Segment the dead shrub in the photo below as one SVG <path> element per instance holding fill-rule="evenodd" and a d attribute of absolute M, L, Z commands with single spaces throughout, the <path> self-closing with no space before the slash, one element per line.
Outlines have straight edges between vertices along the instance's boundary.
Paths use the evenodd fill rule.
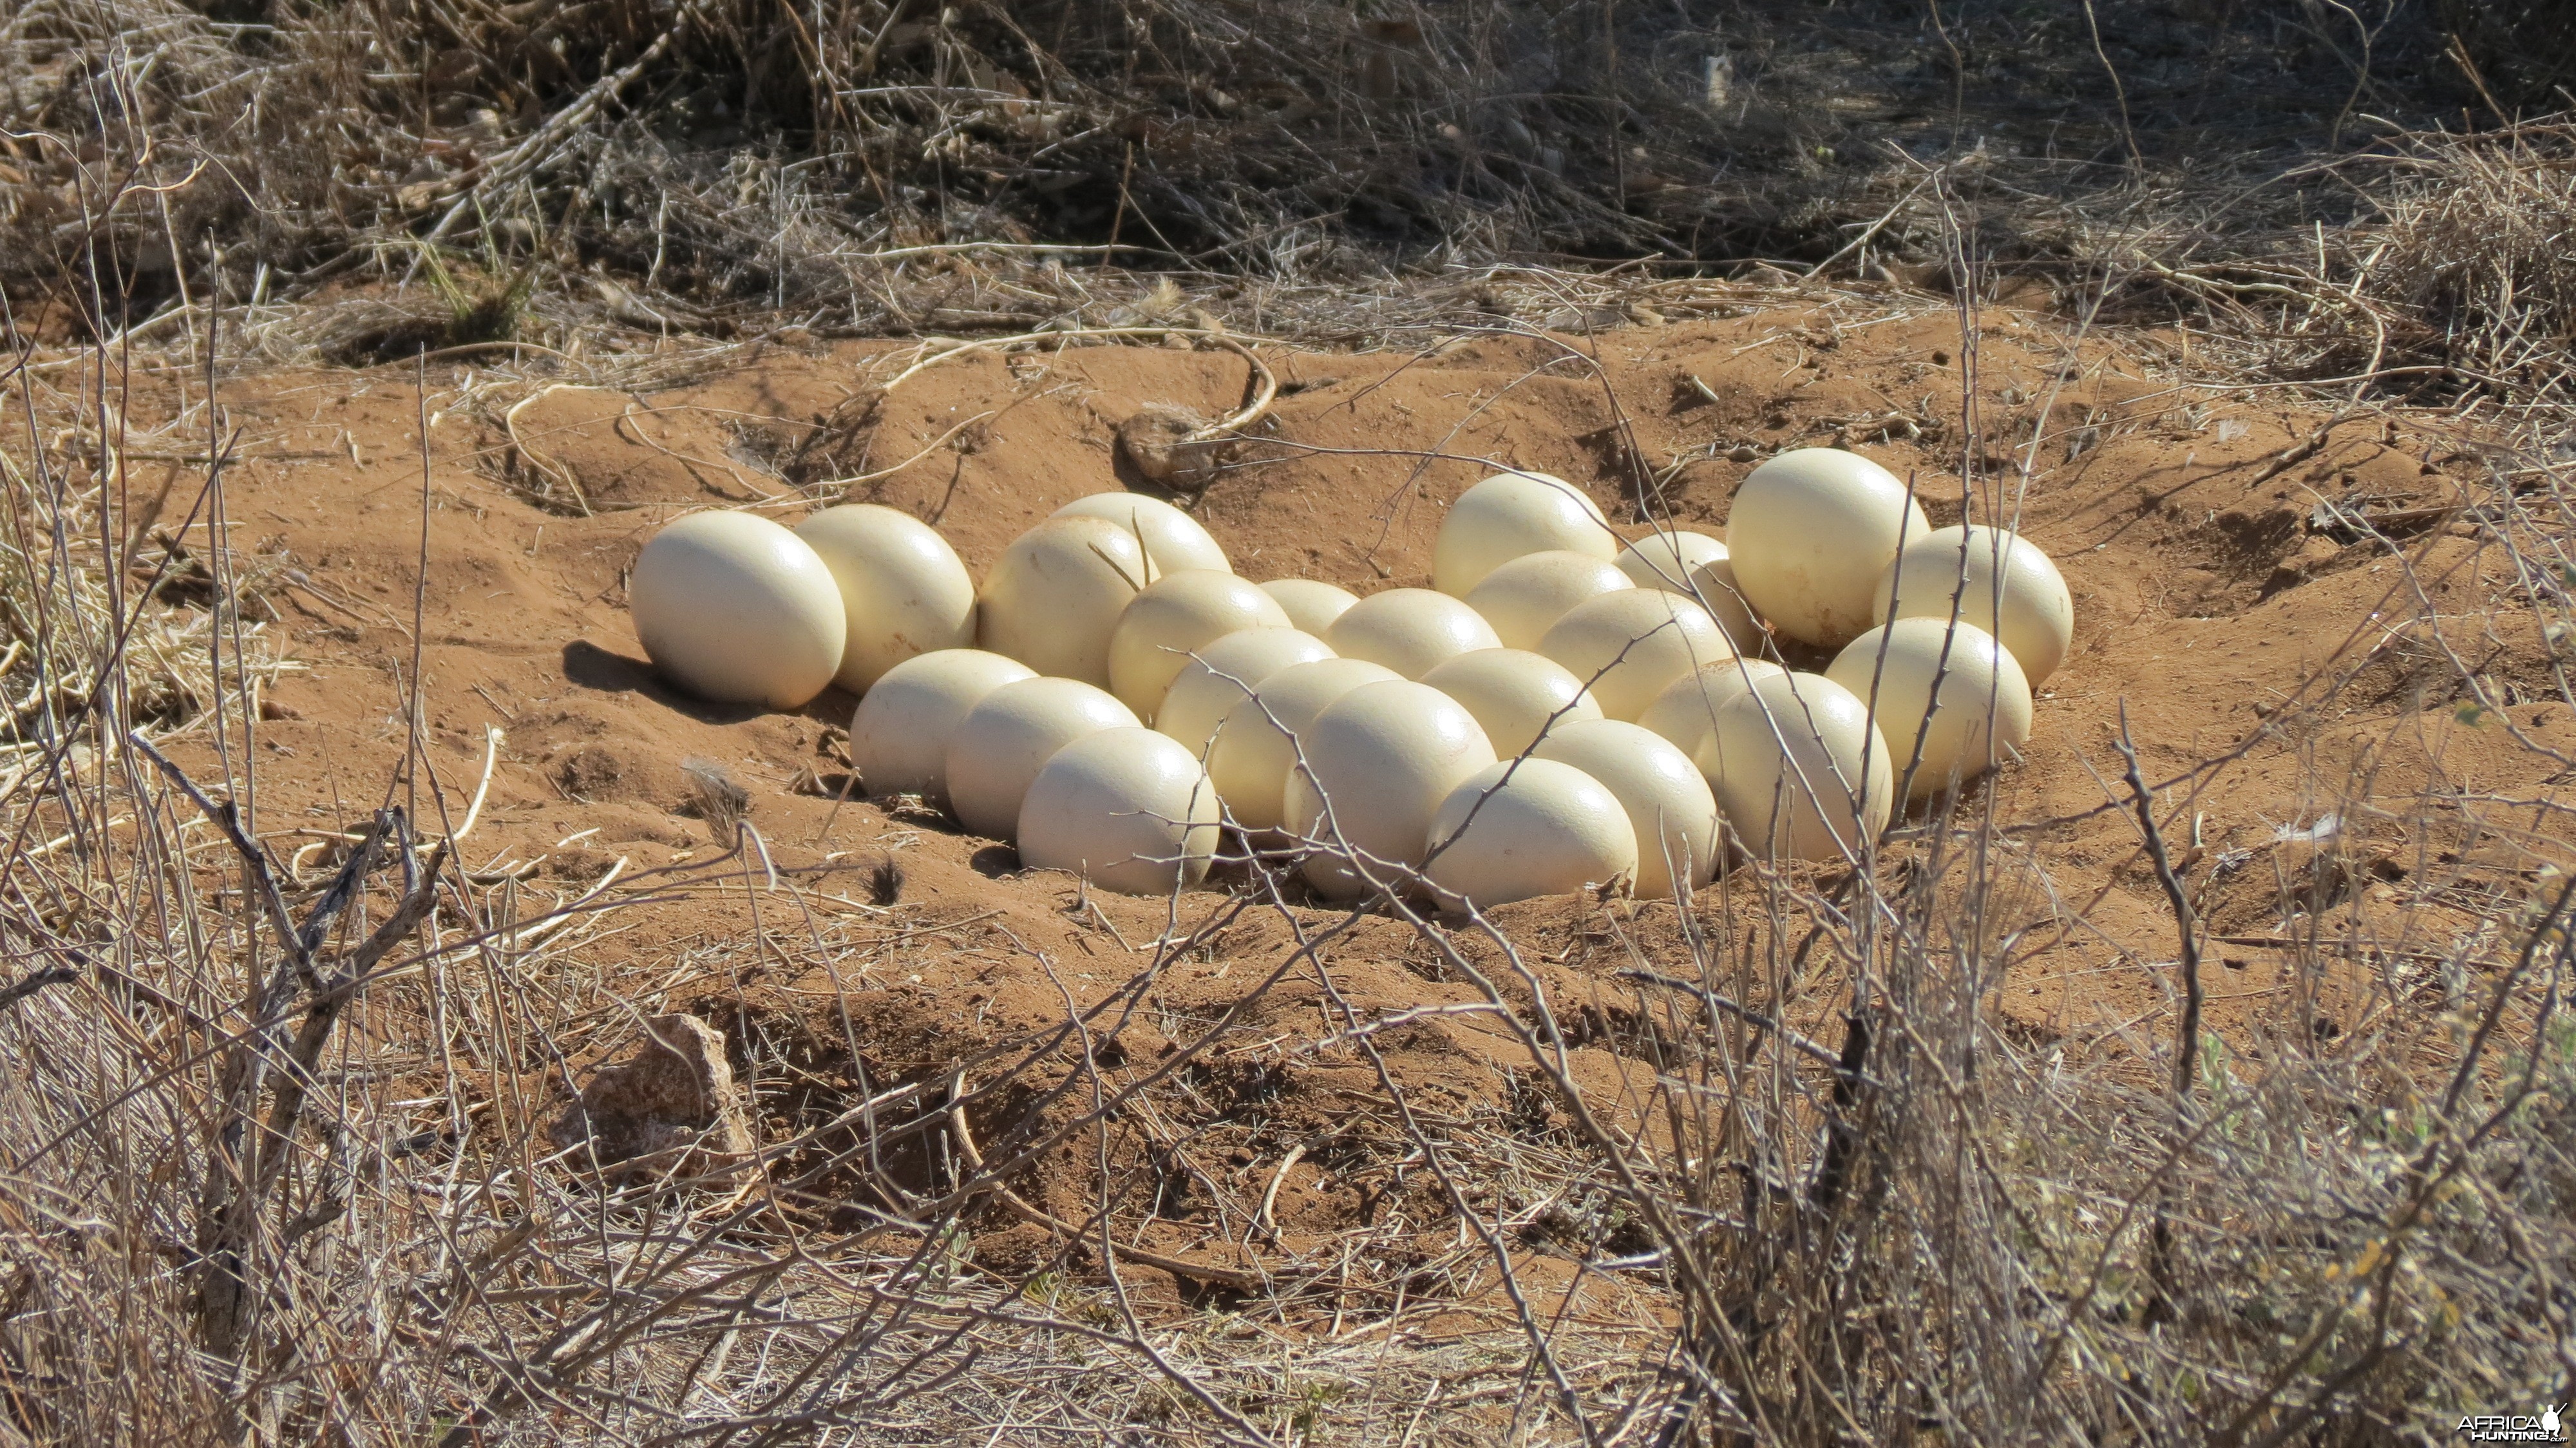
<path fill-rule="evenodd" d="M 2500 393 L 2516 399 L 2564 398 L 2568 384 L 2567 346 L 2576 329 L 2576 175 L 2576 121 L 2555 118 L 2485 134 L 2419 133 L 2399 138 L 2391 155 L 2363 163 L 2372 215 L 2337 238 L 2337 260 L 2319 279 L 2353 300 L 2336 314 L 2336 341 L 2316 361 L 2361 374 L 2389 367 L 2448 369 L 2454 385 Z"/>

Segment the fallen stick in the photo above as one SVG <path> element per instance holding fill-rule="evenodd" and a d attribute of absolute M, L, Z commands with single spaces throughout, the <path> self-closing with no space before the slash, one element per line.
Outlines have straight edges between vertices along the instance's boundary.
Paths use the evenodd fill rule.
<path fill-rule="evenodd" d="M 2259 485 L 2314 457 L 2322 450 L 2331 431 L 2350 416 L 2350 411 L 2338 411 L 2316 428 L 2306 440 L 2276 455 L 2266 467 L 2252 479 L 2248 486 Z"/>
<path fill-rule="evenodd" d="M 601 79 L 492 164 L 483 168 L 423 240 L 424 245 L 436 243 L 485 193 L 502 190 L 528 177 L 555 153 L 556 144 L 586 123 L 601 106 L 621 93 L 672 46 L 684 25 L 693 17 L 685 8 L 675 23 L 654 40 L 633 62 Z"/>
<path fill-rule="evenodd" d="M 508 408 L 503 415 L 506 433 L 513 448 L 535 468 L 550 479 L 559 479 L 569 491 L 582 516 L 594 516 L 588 500 L 576 477 L 569 468 L 557 465 L 529 446 L 520 436 L 517 425 L 518 414 L 532 404 L 555 391 L 579 388 L 580 384 L 554 383 L 539 389 Z"/>

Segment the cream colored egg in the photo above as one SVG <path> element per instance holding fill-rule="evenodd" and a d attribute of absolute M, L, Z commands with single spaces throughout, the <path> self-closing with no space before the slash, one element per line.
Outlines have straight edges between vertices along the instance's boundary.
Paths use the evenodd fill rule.
<path fill-rule="evenodd" d="M 1297 739 L 1330 704 L 1364 684 L 1401 680 L 1391 669 L 1360 659 L 1327 658 L 1290 666 L 1263 680 L 1249 697 L 1239 700 L 1226 714 L 1207 749 L 1208 769 L 1231 818 L 1240 828 L 1257 833 L 1276 831 L 1285 823 L 1285 785 L 1298 760 Z"/>
<path fill-rule="evenodd" d="M 1500 646 L 1500 640 L 1482 616 L 1459 599 L 1426 589 L 1398 588 L 1371 595 L 1344 612 L 1329 629 L 1324 638 L 1339 656 L 1362 658 L 1385 665 L 1407 679 L 1417 679 L 1444 660 L 1472 650 Z"/>
<path fill-rule="evenodd" d="M 1890 818 L 1894 782 L 1891 755 L 1863 700 L 1821 674 L 1791 673 L 1762 679 L 1723 705 L 1694 762 L 1710 781 L 1731 834 L 1757 857 L 1829 861 L 1855 860 Z"/>
<path fill-rule="evenodd" d="M 1571 720 L 1600 719 L 1603 713 L 1573 674 L 1545 656 L 1512 647 L 1473 651 L 1453 657 L 1426 673 L 1421 680 L 1465 706 L 1485 731 L 1498 756 L 1506 758 L 1526 752 L 1544 730 Z"/>
<path fill-rule="evenodd" d="M 1551 626 L 1576 605 L 1601 594 L 1631 590 L 1638 586 L 1616 563 L 1600 558 L 1561 549 L 1526 554 L 1498 565 L 1465 595 L 1465 602 L 1486 619 L 1505 648 L 1535 650 Z"/>
<path fill-rule="evenodd" d="M 1922 799 L 1977 776 L 2025 748 L 2033 722 L 2033 694 L 2018 661 L 1995 637 L 1975 625 L 1930 618 L 1904 618 L 1864 634 L 1845 648 L 1827 669 L 1827 677 L 1875 706 L 1875 719 L 1900 778 L 1912 767 L 1908 798 Z"/>
<path fill-rule="evenodd" d="M 1422 864 L 1432 820 L 1452 789 L 1496 758 L 1481 728 L 1464 708 L 1429 686 L 1400 680 L 1361 685 L 1327 706 L 1299 736 L 1304 764 L 1290 773 L 1284 795 L 1285 825 L 1318 849 L 1303 868 L 1308 881 L 1330 898 L 1351 899 L 1395 882 L 1399 873 Z"/>
<path fill-rule="evenodd" d="M 889 669 L 908 659 L 935 651 L 971 648 L 976 638 L 976 596 L 973 581 L 952 548 L 934 529 L 903 512 L 873 503 L 830 507 L 810 517 L 795 530 L 831 570 L 845 607 L 846 641 L 836 680 L 842 687 L 861 694 Z"/>
<path fill-rule="evenodd" d="M 1617 557 L 1617 565 L 1639 588 L 1655 588 L 1670 592 L 1689 593 L 1689 573 L 1706 562 L 1727 557 L 1726 544 L 1712 536 L 1694 531 L 1660 529 L 1628 543 Z"/>
<path fill-rule="evenodd" d="M 1007 548 L 987 576 L 980 601 L 979 646 L 1026 663 L 1040 674 L 1075 679 L 1105 688 L 1109 683 L 1110 640 L 1127 605 L 1158 576 L 1131 532 L 1099 517 L 1053 518 L 1022 535 Z"/>
<path fill-rule="evenodd" d="M 1287 615 L 1272 597 L 1256 585 L 1230 573 L 1195 569 L 1167 573 L 1136 596 L 1119 619 L 1110 642 L 1111 690 L 1142 718 L 1152 719 L 1174 679 L 1190 661 L 1191 652 L 1230 633 L 1257 628 L 1289 628 Z"/>
<path fill-rule="evenodd" d="M 1789 637 L 1818 646 L 1838 647 L 1873 625 L 1876 587 L 1901 546 L 1930 533 L 1930 525 L 1900 479 L 1870 460 L 1840 449 L 1808 448 L 1783 452 L 1752 470 L 1735 495 L 1726 529 L 1737 586 L 1756 612 Z"/>
<path fill-rule="evenodd" d="M 1575 894 L 1633 874 L 1638 864 L 1638 841 L 1620 801 L 1587 773 L 1571 765 L 1535 758 L 1500 762 L 1482 769 L 1454 788 L 1439 806 L 1429 830 L 1430 853 L 1426 873 L 1443 908 L 1489 908 L 1539 896 Z"/>
<path fill-rule="evenodd" d="M 630 613 L 639 641 L 654 664 L 682 688 L 709 700 L 791 709 L 805 704 L 830 684 L 842 661 L 847 634 L 846 611 L 829 567 L 802 538 L 775 522 L 746 513 L 724 511 L 690 514 L 668 524 L 646 544 L 633 566 L 628 586 Z"/>
<path fill-rule="evenodd" d="M 1996 635 L 2019 663 L 2034 688 L 2059 669 L 2072 644 L 2073 606 L 2069 589 L 2055 564 L 2035 545 L 2008 530 L 1970 524 L 1939 529 L 1909 543 L 1878 584 L 1875 618 L 1882 623 L 1893 617 L 1951 618 L 1955 598 L 1958 618 Z"/>
<path fill-rule="evenodd" d="M 1529 553 L 1559 549 L 1606 560 L 1615 560 L 1621 544 L 1596 505 L 1579 489 L 1549 474 L 1516 471 L 1494 474 L 1466 490 L 1448 510 L 1435 537 L 1432 572 L 1437 591 L 1462 598 L 1499 565 Z"/>
<path fill-rule="evenodd" d="M 1721 556 L 1698 564 L 1690 573 L 1688 593 L 1708 609 L 1741 653 L 1753 651 L 1763 646 L 1763 632 L 1737 580 L 1731 556 Z"/>
<path fill-rule="evenodd" d="M 1198 649 L 1176 677 L 1154 719 L 1154 727 L 1183 744 L 1196 757 L 1202 754 L 1229 710 L 1261 682 L 1284 669 L 1307 662 L 1334 657 L 1330 648 L 1309 633 L 1293 628 L 1262 627 L 1229 633 Z"/>
<path fill-rule="evenodd" d="M 1342 613 L 1358 601 L 1356 595 L 1333 584 L 1305 578 L 1282 578 L 1260 584 L 1287 613 L 1292 627 L 1320 637 Z"/>
<path fill-rule="evenodd" d="M 1635 589 L 1596 596 L 1568 611 L 1541 641 L 1539 651 L 1568 669 L 1589 688 L 1606 717 L 1633 721 L 1673 679 L 1734 655 L 1733 643 L 1708 613 L 1687 597 L 1658 590 Z"/>
<path fill-rule="evenodd" d="M 1741 655 L 1702 667 L 1674 680 L 1637 716 L 1636 723 L 1669 742 L 1687 757 L 1695 757 L 1699 746 L 1713 726 L 1715 709 L 1759 679 L 1789 672 L 1780 664 Z"/>
<path fill-rule="evenodd" d="M 996 687 L 967 712 L 954 731 L 944 762 L 949 796 L 958 819 L 970 833 L 1005 839 L 1014 828 L 1027 787 L 1057 750 L 1076 739 L 1111 728 L 1142 728 L 1132 712 L 1106 691 L 1071 678 L 1034 677 Z"/>
<path fill-rule="evenodd" d="M 1669 743 L 1636 725 L 1614 720 L 1596 720 L 1561 725 L 1538 744 L 1536 757 L 1579 768 L 1611 793 L 1624 809 L 1638 848 L 1634 895 L 1648 899 L 1674 896 L 1676 872 L 1684 873 L 1693 889 L 1710 882 L 1722 860 L 1717 807 L 1712 790 L 1692 759 Z"/>
<path fill-rule="evenodd" d="M 897 664 L 882 674 L 856 707 L 850 727 L 849 754 L 862 787 L 872 796 L 912 793 L 943 805 L 946 801 L 946 760 L 952 736 L 970 710 L 995 688 L 1034 676 L 1025 665 L 997 654 L 975 649 L 951 649 L 923 654 Z"/>
<path fill-rule="evenodd" d="M 1053 754 L 1028 787 L 1017 820 L 1017 848 L 1024 866 L 1068 870 L 1101 888 L 1129 895 L 1161 895 L 1198 882 L 1205 877 L 1221 835 L 1218 797 L 1196 758 L 1171 738 L 1143 728 L 1114 728 L 1075 739 Z"/>
<path fill-rule="evenodd" d="M 1092 517 L 1112 522 L 1133 537 L 1140 532 L 1146 552 L 1152 557 L 1159 572 L 1201 569 L 1231 572 L 1231 564 L 1225 552 L 1201 524 L 1178 507 L 1148 495 L 1113 490 L 1080 498 L 1057 510 L 1053 517 Z"/>
<path fill-rule="evenodd" d="M 1727 544 L 1705 534 L 1685 530 L 1653 533 L 1628 545 L 1618 565 L 1641 588 L 1653 588 L 1691 596 L 1712 614 L 1740 653 L 1760 647 L 1761 633 L 1737 586 Z"/>

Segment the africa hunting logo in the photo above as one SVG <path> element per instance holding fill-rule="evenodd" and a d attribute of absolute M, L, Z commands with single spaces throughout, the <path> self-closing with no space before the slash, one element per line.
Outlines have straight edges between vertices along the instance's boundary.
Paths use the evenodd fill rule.
<path fill-rule="evenodd" d="M 2500 1414 L 2470 1415 L 2460 1419 L 2456 1431 L 2472 1443 L 2566 1443 L 2571 1440 L 2562 1428 L 2558 1407 L 2545 1405 L 2538 1415 Z"/>

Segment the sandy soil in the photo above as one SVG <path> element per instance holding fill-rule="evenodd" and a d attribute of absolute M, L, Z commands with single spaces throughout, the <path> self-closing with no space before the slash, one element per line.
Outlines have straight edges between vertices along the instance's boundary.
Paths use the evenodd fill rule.
<path fill-rule="evenodd" d="M 851 699 L 835 691 L 789 715 L 713 709 L 657 683 L 628 626 L 622 579 L 645 538 L 680 511 L 747 504 L 792 524 L 806 507 L 789 483 L 870 474 L 849 492 L 935 521 L 979 575 L 1011 538 L 1072 497 L 1123 485 L 1111 427 L 1146 401 L 1221 413 L 1242 400 L 1247 366 L 1230 351 L 1142 345 L 954 357 L 881 396 L 873 383 L 920 354 L 911 343 L 770 350 L 718 374 L 643 394 L 563 387 L 516 412 L 517 449 L 497 420 L 532 389 L 446 362 L 429 373 L 426 483 L 410 368 L 261 375 L 225 387 L 244 441 L 225 496 L 234 546 L 281 564 L 268 595 L 296 669 L 273 689 L 255 739 L 226 741 L 263 833 L 285 854 L 363 822 L 397 768 L 415 655 L 439 796 L 453 819 L 481 776 L 487 725 L 506 731 L 468 864 L 516 885 L 531 915 L 624 865 L 610 896 L 637 901 L 528 957 L 528 984 L 619 1013 L 692 1008 L 727 1027 L 759 1092 L 763 1131 L 784 1137 L 897 1082 L 939 1082 L 1101 1001 L 1123 1026 L 1103 1064 L 1130 1077 L 1251 994 L 1222 1046 L 1173 1076 L 1174 1099 L 1129 1126 L 1170 1187 L 1147 1243 L 1209 1251 L 1208 1198 L 1259 1199 L 1286 1142 L 1324 1139 L 1276 1179 L 1277 1246 L 1291 1254 L 1359 1221 L 1441 1215 L 1427 1179 L 1386 1170 L 1351 1123 L 1384 1106 L 1375 1066 L 1331 1033 L 1391 1011 L 1479 1000 L 1400 921 L 1361 921 L 1322 948 L 1329 979 L 1294 958 L 1293 930 L 1326 930 L 1336 911 L 1244 908 L 1239 877 L 1166 903 L 1092 896 L 924 813 L 831 801 Z M 2253 1052 L 2287 983 L 2274 942 L 2363 922 L 2379 936 L 2306 1006 L 2321 1037 L 2427 988 L 2410 954 L 2445 952 L 2555 849 L 2541 803 L 2569 793 L 2556 753 L 2576 752 L 2576 717 L 2552 702 L 2465 718 L 2450 649 L 2501 698 L 2541 699 L 2550 664 L 2502 553 L 2445 512 L 2483 465 L 2436 435 L 2191 385 L 2178 338 L 2070 342 L 2056 323 L 1992 313 L 1975 341 L 1976 452 L 2008 477 L 2039 430 L 2021 526 L 2060 561 L 2079 607 L 2074 657 L 2043 689 L 2031 755 L 1969 801 L 2002 822 L 2010 918 L 1991 921 L 2002 1020 L 2040 1047 L 2096 1060 L 2162 1019 L 2175 927 L 2116 789 L 2122 711 L 2160 798 L 2215 937 L 2211 1020 Z M 1629 449 L 1660 474 L 1676 522 L 1719 530 L 1738 480 L 1772 450 L 1837 439 L 1916 479 L 1936 524 L 1961 515 L 1962 338 L 1954 312 L 1864 315 L 1818 306 L 1566 337 L 1470 336 L 1423 355 L 1265 351 L 1286 387 L 1262 444 L 1197 509 L 1247 577 L 1314 576 L 1358 590 L 1422 584 L 1443 505 L 1495 463 L 1545 469 L 1583 484 L 1617 522 L 1639 524 Z M 1645 1069 L 1617 1024 L 1635 1014 L 1625 941 L 1670 941 L 1672 910 L 1561 899 L 1501 912 L 1574 1034 L 1577 1078 L 1617 1101 Z M 1375 1039 L 1422 1109 L 1512 1106 L 1525 1054 L 1493 1015 L 1418 1015 Z M 721 852 L 687 808 L 689 757 L 715 761 L 753 792 L 752 822 L 795 893 L 690 875 Z M 1025 1192 L 1073 1216 L 1096 1183 L 1086 1149 L 1039 1159 Z M 2425 825 L 2414 804 L 2428 790 L 2501 799 L 2489 837 Z M 796 1183 L 799 1208 L 846 1227 L 868 1217 L 827 1163 Z M 2314 524 L 2321 499 L 2385 518 L 2398 547 L 2344 543 Z M 1042 1260 L 1048 1234 L 998 1214 L 976 1250 L 993 1261 Z M 577 1060 L 524 1059 L 529 1091 L 551 1090 L 632 1035 L 602 1028 Z M 986 1154 L 1011 1147 L 1025 1093 L 983 1110 Z M 893 910 L 868 906 L 866 870 L 890 854 L 906 881 Z M 1147 981 L 1138 948 L 1175 928 L 1196 942 Z M 1793 1016 L 1831 1012 L 1830 972 L 1789 984 Z M 1742 899 L 1715 898 L 1711 919 L 1759 935 Z M 427 578 L 417 639 L 411 635 L 425 492 Z M 929 1172 L 919 1139 L 889 1149 L 894 1171 Z M 211 778 L 223 767 L 202 735 L 179 755 Z"/>

